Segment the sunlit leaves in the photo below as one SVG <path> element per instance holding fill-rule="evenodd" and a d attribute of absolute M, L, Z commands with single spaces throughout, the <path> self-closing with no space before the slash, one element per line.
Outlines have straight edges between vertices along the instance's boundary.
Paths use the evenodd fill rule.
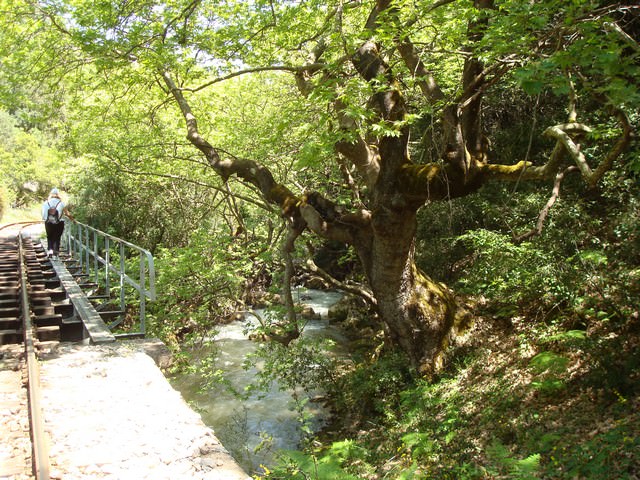
<path fill-rule="evenodd" d="M 507 478 L 512 478 L 522 480 L 534 480 L 539 478 L 538 471 L 540 468 L 541 455 L 536 453 L 523 459 L 519 459 L 513 458 L 508 448 L 498 441 L 494 441 L 487 449 L 487 454 L 497 465 L 499 470 L 505 470 L 507 472 Z"/>
<path fill-rule="evenodd" d="M 518 54 L 520 66 L 516 73 L 516 78 L 525 92 L 534 95 L 549 89 L 558 96 L 566 96 L 573 87 L 595 97 L 604 96 L 612 105 L 637 105 L 640 101 L 637 84 L 640 72 L 637 60 L 639 56 L 638 50 L 629 49 L 624 37 L 606 26 L 616 21 L 616 11 L 611 9 L 612 17 L 604 10 L 599 10 L 599 3 L 587 0 L 568 3 L 550 1 L 530 3 L 506 0 L 498 3 L 499 11 L 493 16 L 482 44 L 500 55 Z"/>
<path fill-rule="evenodd" d="M 61 155 L 52 148 L 46 135 L 36 129 L 32 129 L 28 132 L 18 127 L 18 120 L 4 111 L 0 109 L 0 182 L 5 188 L 6 195 L 11 203 L 18 206 L 40 199 L 39 195 L 53 186 L 61 184 L 65 170 L 65 163 Z"/>

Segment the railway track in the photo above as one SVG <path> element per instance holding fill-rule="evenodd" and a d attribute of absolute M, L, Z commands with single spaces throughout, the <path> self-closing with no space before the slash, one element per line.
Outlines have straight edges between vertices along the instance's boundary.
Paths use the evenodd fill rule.
<path fill-rule="evenodd" d="M 62 311 L 68 311 L 60 285 L 50 262 L 42 247 L 31 239 L 19 234 L 0 238 L 0 479 L 21 480 L 25 479 L 48 480 L 50 468 L 48 446 L 40 404 L 40 382 L 37 356 L 40 348 L 54 345 L 60 341 L 63 318 Z"/>
<path fill-rule="evenodd" d="M 251 480 L 220 443 L 213 433 L 171 387 L 150 357 L 158 353 L 158 342 L 117 341 L 90 302 L 96 288 L 77 262 L 67 259 L 49 259 L 40 245 L 24 234 L 20 245 L 19 232 L 7 237 L 6 230 L 0 227 L 0 480 L 124 479 L 147 480 L 189 478 L 196 480 Z M 38 368 L 39 363 L 42 375 L 41 400 Z M 46 416 L 45 427 L 41 415 Z"/>

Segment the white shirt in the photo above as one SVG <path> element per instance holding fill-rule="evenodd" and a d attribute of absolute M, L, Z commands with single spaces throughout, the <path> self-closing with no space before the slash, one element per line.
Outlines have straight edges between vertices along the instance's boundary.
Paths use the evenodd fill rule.
<path fill-rule="evenodd" d="M 49 199 L 43 202 L 41 214 L 42 214 L 42 218 L 45 222 L 48 216 L 48 212 L 49 208 L 53 208 L 55 207 L 58 211 L 58 219 L 62 219 L 63 212 L 65 205 L 62 200 L 56 197 L 49 197 Z"/>

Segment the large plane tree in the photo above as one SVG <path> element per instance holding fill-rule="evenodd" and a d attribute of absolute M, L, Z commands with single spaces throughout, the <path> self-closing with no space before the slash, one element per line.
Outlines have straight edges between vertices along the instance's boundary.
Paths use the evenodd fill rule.
<path fill-rule="evenodd" d="M 429 204 L 475 193 L 488 182 L 545 181 L 551 198 L 528 237 L 541 232 L 545 214 L 557 196 L 564 177 L 574 172 L 592 189 L 623 155 L 633 138 L 633 118 L 639 102 L 638 7 L 625 2 L 537 0 L 423 0 L 239 1 L 222 3 L 205 0 L 78 2 L 3 2 L 10 18 L 17 20 L 9 30 L 32 46 L 41 33 L 57 41 L 46 45 L 52 62 L 64 60 L 66 74 L 80 67 L 108 80 L 117 76 L 128 77 L 164 96 L 183 117 L 187 138 L 225 182 L 234 176 L 251 185 L 264 201 L 277 207 L 288 223 L 291 245 L 304 231 L 352 246 L 363 268 L 370 295 L 391 340 L 403 350 L 422 374 L 428 374 L 438 368 L 450 339 L 467 324 L 469 316 L 452 291 L 417 268 L 414 261 L 417 212 Z M 294 187 L 286 178 L 279 178 L 263 158 L 244 159 L 217 147 L 199 127 L 209 114 L 199 97 L 210 87 L 233 77 L 274 70 L 288 76 L 306 102 L 332 117 L 321 125 L 332 143 L 334 167 L 341 174 L 351 200 L 331 198 L 321 184 Z M 483 124 L 487 95 L 502 89 L 518 90 L 520 96 L 556 95 L 566 106 L 566 118 L 558 124 L 543 126 L 540 151 L 532 152 L 525 158 L 505 158 L 491 147 L 492 141 Z M 135 86 L 131 80 L 121 94 L 124 99 Z M 598 149 L 586 148 L 599 140 Z M 595 129 L 608 135 L 591 135 Z"/>

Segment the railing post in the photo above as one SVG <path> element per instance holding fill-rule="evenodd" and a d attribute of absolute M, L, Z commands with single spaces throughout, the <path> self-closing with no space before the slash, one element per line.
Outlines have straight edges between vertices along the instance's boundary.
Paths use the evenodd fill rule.
<path fill-rule="evenodd" d="M 68 255 L 72 255 L 71 246 L 71 241 L 72 235 L 71 231 L 73 227 L 72 228 L 72 223 L 65 225 L 64 234 L 66 249 Z"/>
<path fill-rule="evenodd" d="M 110 258 L 110 241 L 109 237 L 105 236 L 105 290 L 107 295 L 110 295 L 110 278 L 109 274 Z"/>
<path fill-rule="evenodd" d="M 81 273 L 84 269 L 84 259 L 82 250 L 82 246 L 83 230 L 82 225 L 78 224 L 78 229 L 76 243 L 77 247 L 77 251 L 79 266 Z"/>
<path fill-rule="evenodd" d="M 120 310 L 124 311 L 126 306 L 125 297 L 125 274 L 126 276 L 125 267 L 125 257 L 124 244 L 120 242 L 119 244 L 120 246 L 119 253 L 120 251 Z"/>
<path fill-rule="evenodd" d="M 139 263 L 140 267 L 139 284 L 143 292 L 146 292 L 146 272 L 144 254 L 143 252 L 140 252 L 139 259 Z M 140 310 L 139 314 L 141 334 L 146 334 L 145 317 L 145 312 L 146 302 L 145 295 L 141 293 L 140 298 Z"/>
<path fill-rule="evenodd" d="M 93 231 L 93 250 L 94 268 L 95 282 L 97 285 L 99 278 L 98 258 L 99 252 L 99 244 L 98 246 L 99 241 L 97 231 Z"/>
<path fill-rule="evenodd" d="M 88 228 L 86 229 L 85 238 L 85 247 L 84 245 L 85 260 L 86 272 L 82 272 L 84 273 L 88 276 L 90 273 L 90 242 L 89 238 L 90 232 Z"/>

